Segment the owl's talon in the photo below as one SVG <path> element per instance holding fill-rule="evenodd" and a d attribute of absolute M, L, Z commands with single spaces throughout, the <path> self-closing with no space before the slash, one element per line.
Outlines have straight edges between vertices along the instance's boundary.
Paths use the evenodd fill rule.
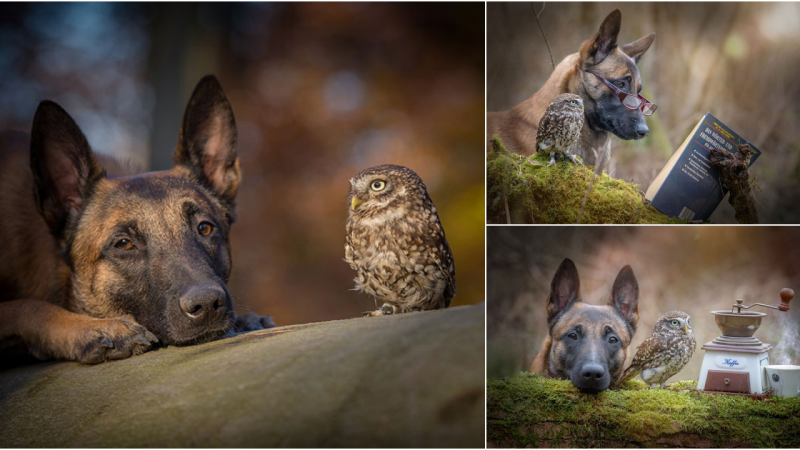
<path fill-rule="evenodd" d="M 576 155 L 571 154 L 568 152 L 566 152 L 566 156 L 576 165 L 584 166 L 583 165 L 583 163 L 578 159 Z"/>
<path fill-rule="evenodd" d="M 556 161 L 555 160 L 555 153 L 550 152 L 552 153 L 550 154 L 551 158 L 549 164 L 548 163 L 547 167 L 551 167 L 551 166 L 555 165 Z"/>
<path fill-rule="evenodd" d="M 380 310 L 382 315 L 392 315 L 396 312 L 394 306 L 388 304 L 384 304 L 381 308 Z"/>

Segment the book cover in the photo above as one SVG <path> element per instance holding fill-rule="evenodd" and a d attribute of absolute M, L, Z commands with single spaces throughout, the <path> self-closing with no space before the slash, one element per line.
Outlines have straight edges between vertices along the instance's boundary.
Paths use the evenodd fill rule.
<path fill-rule="evenodd" d="M 704 116 L 647 189 L 645 197 L 655 208 L 665 214 L 687 220 L 698 220 L 707 221 L 728 191 L 721 184 L 718 171 L 711 164 L 709 160 L 710 149 L 715 148 L 734 153 L 738 153 L 738 144 L 748 143 L 753 151 L 750 161 L 751 167 L 761 154 L 760 150 L 744 139 L 709 112 Z"/>

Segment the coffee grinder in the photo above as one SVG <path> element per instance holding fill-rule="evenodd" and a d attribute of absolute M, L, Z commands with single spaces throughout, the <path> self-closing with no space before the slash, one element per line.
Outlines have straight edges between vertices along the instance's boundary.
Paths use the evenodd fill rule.
<path fill-rule="evenodd" d="M 723 334 L 700 347 L 705 351 L 697 388 L 706 392 L 733 395 L 745 395 L 758 398 L 769 394 L 769 386 L 763 366 L 769 365 L 769 352 L 773 345 L 759 341 L 754 335 L 766 313 L 741 310 L 759 306 L 770 308 L 783 312 L 789 311 L 789 303 L 794 295 L 793 290 L 787 288 L 780 291 L 780 305 L 774 306 L 758 303 L 748 306 L 743 305 L 743 300 L 737 299 L 730 311 L 710 311 L 715 317 L 715 323 Z"/>

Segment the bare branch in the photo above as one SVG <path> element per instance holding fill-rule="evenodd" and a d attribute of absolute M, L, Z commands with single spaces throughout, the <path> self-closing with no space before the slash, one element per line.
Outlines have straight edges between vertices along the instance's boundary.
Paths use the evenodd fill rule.
<path fill-rule="evenodd" d="M 531 4 L 531 8 L 533 12 L 545 42 L 546 43 L 551 60 L 551 65 L 555 71 L 555 65 L 553 55 L 547 37 L 539 20 L 539 17 L 545 8 L 545 4 L 543 1 L 543 6 L 541 11 L 537 14 L 535 10 L 532 1 Z"/>

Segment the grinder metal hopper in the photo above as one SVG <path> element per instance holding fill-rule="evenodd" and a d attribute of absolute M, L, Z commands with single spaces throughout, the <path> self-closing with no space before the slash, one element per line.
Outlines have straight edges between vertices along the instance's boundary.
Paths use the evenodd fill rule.
<path fill-rule="evenodd" d="M 748 306 L 743 305 L 743 300 L 738 299 L 729 311 L 712 311 L 717 325 L 723 334 L 701 347 L 705 352 L 697 388 L 708 392 L 738 395 L 760 396 L 768 394 L 769 386 L 765 379 L 763 366 L 769 365 L 769 351 L 772 346 L 757 339 L 754 335 L 766 313 L 751 311 L 741 311 L 757 305 L 783 311 L 789 311 L 789 303 L 795 294 L 792 289 L 784 289 L 780 291 L 781 302 L 777 307 L 758 303 Z"/>

